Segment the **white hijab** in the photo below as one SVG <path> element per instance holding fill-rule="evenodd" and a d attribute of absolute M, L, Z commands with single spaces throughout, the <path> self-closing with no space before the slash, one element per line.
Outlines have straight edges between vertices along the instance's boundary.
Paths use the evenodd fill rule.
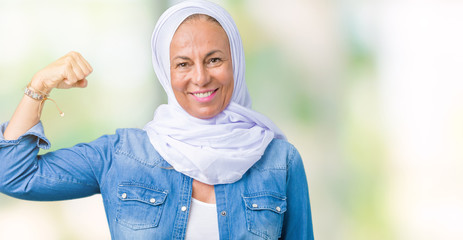
<path fill-rule="evenodd" d="M 240 36 L 237 28 L 233 20 L 226 10 L 216 4 L 201 0 L 193 0 L 179 3 L 166 10 L 161 16 L 156 25 L 152 37 L 152 58 L 155 72 L 168 97 L 168 103 L 158 107 L 154 115 L 154 119 L 144 127 L 153 146 L 159 153 L 175 170 L 209 185 L 232 183 L 240 179 L 244 173 L 258 161 L 264 153 L 266 148 L 273 138 L 285 138 L 281 131 L 265 116 L 251 110 L 251 102 L 245 81 L 245 64 L 244 53 Z M 170 83 L 170 44 L 176 30 L 185 18 L 193 14 L 203 14 L 208 15 L 216 19 L 224 29 L 229 39 L 233 66 L 234 90 L 230 104 L 222 112 L 210 119 L 201 119 L 191 116 L 180 106 L 175 97 Z"/>

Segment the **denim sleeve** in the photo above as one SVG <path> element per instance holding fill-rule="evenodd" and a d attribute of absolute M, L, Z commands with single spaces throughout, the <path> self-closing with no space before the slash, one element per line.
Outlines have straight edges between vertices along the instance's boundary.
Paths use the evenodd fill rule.
<path fill-rule="evenodd" d="M 31 200 L 46 201 L 70 199 L 88 196 L 101 192 L 99 187 L 105 170 L 109 167 L 113 145 L 114 135 L 110 136 L 103 136 L 92 142 L 84 144 L 79 144 L 73 147 L 62 149 L 42 155 L 38 155 L 39 148 L 47 149 L 50 147 L 50 143 L 44 135 L 42 124 L 38 123 L 27 132 L 16 140 L 4 140 L 3 133 L 8 123 L 5 123 L 0 126 L 0 192 L 16 198 Z"/>
<path fill-rule="evenodd" d="M 314 238 L 310 204 L 307 180 L 302 160 L 300 155 L 296 149 L 293 146 L 290 150 L 288 165 L 287 186 L 287 210 L 284 217 L 284 223 L 282 233 L 282 239 L 296 239 L 313 240 Z"/>

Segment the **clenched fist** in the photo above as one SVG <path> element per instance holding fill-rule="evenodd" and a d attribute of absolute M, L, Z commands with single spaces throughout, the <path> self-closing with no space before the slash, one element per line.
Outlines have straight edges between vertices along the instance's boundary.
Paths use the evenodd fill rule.
<path fill-rule="evenodd" d="M 77 52 L 69 52 L 69 53 L 60 58 L 35 74 L 32 79 L 30 85 L 33 89 L 43 93 L 49 94 L 53 88 L 57 88 L 66 89 L 76 87 L 85 88 L 88 82 L 86 78 L 93 70 L 89 63 Z"/>

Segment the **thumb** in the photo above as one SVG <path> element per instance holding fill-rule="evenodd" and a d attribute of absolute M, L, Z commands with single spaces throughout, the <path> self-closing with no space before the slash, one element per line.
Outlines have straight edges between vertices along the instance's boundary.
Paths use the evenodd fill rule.
<path fill-rule="evenodd" d="M 88 83 L 87 79 L 83 79 L 78 81 L 74 84 L 74 86 L 79 88 L 83 88 L 87 87 Z"/>

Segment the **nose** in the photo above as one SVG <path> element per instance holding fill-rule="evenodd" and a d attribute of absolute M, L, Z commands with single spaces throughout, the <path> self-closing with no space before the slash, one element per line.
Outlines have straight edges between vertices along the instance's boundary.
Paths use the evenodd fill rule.
<path fill-rule="evenodd" d="M 192 77 L 194 84 L 199 86 L 201 87 L 207 85 L 210 81 L 210 77 L 205 66 L 201 64 L 197 64 L 194 72 Z"/>

